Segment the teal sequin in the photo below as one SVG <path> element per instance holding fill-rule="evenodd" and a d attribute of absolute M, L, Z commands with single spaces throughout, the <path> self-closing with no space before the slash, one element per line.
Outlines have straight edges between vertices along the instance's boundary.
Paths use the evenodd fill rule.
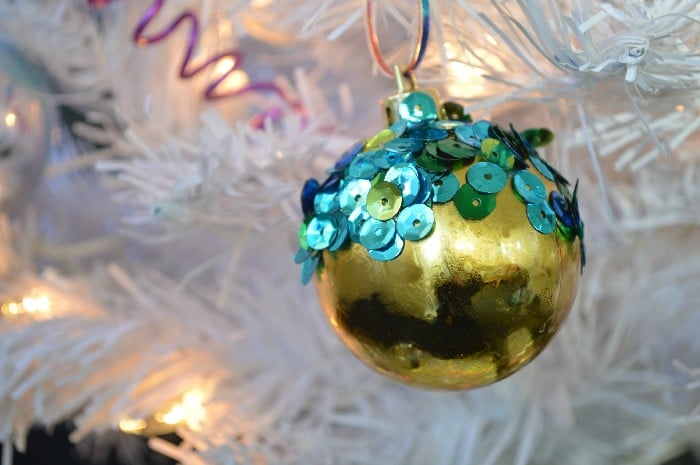
<path fill-rule="evenodd" d="M 307 227 L 306 237 L 309 247 L 316 250 L 327 249 L 336 238 L 338 230 L 337 220 L 333 216 L 326 214 L 320 214 L 312 218 Z"/>
<path fill-rule="evenodd" d="M 424 170 L 417 166 L 416 165 L 416 170 L 418 174 L 418 178 L 420 183 L 420 189 L 419 193 L 415 199 L 413 203 L 415 204 L 420 203 L 425 203 L 432 199 L 433 191 L 432 177 Z"/>
<path fill-rule="evenodd" d="M 482 140 L 488 137 L 488 131 L 491 125 L 485 121 L 479 121 L 470 125 L 466 125 L 455 128 L 454 132 L 458 140 L 474 148 L 479 148 Z"/>
<path fill-rule="evenodd" d="M 454 173 L 447 173 L 449 174 L 433 177 L 432 186 L 433 191 L 432 200 L 437 203 L 445 203 L 453 199 L 460 186 L 460 181 Z"/>
<path fill-rule="evenodd" d="M 432 97 L 424 92 L 416 91 L 406 97 L 399 105 L 398 111 L 401 118 L 405 120 L 410 124 L 419 123 L 423 121 L 437 119 L 438 115 L 438 109 Z"/>
<path fill-rule="evenodd" d="M 339 209 L 338 189 L 339 183 L 324 189 L 316 193 L 314 200 L 314 209 L 317 214 L 322 213 L 328 214 L 333 213 Z"/>
<path fill-rule="evenodd" d="M 306 260 L 311 257 L 312 253 L 310 250 L 306 249 L 299 249 L 295 255 L 294 257 L 294 261 L 296 264 L 300 264 L 304 262 Z"/>
<path fill-rule="evenodd" d="M 530 156 L 530 160 L 532 164 L 540 174 L 541 174 L 547 179 L 551 181 L 555 181 L 554 175 L 550 169 L 546 162 L 537 156 Z"/>
<path fill-rule="evenodd" d="M 328 250 L 333 252 L 341 248 L 345 243 L 348 237 L 349 233 L 347 217 L 341 212 L 337 212 L 334 216 L 336 223 L 337 229 L 335 237 L 330 245 L 329 244 Z"/>
<path fill-rule="evenodd" d="M 399 138 L 403 136 L 407 129 L 408 125 L 406 121 L 402 119 L 400 119 L 390 126 L 391 131 L 395 134 L 397 138 Z"/>
<path fill-rule="evenodd" d="M 392 242 L 396 233 L 396 222 L 393 220 L 382 221 L 374 218 L 369 218 L 363 225 L 360 231 L 360 243 L 368 249 L 372 250 L 384 248 Z"/>
<path fill-rule="evenodd" d="M 525 170 L 516 172 L 513 178 L 513 183 L 516 190 L 521 197 L 528 203 L 538 203 L 546 201 L 547 196 L 547 192 L 545 187 L 541 180 L 535 175 Z"/>
<path fill-rule="evenodd" d="M 527 216 L 530 223 L 534 229 L 543 234 L 550 234 L 556 229 L 556 218 L 555 213 L 545 200 L 537 203 L 531 203 L 527 204 L 526 209 Z"/>
<path fill-rule="evenodd" d="M 359 206 L 365 205 L 367 194 L 372 186 L 370 181 L 365 179 L 353 179 L 348 182 L 339 193 L 339 204 L 341 212 L 348 216 Z"/>
<path fill-rule="evenodd" d="M 320 254 L 317 253 L 311 256 L 306 260 L 302 262 L 302 273 L 301 280 L 304 285 L 308 284 L 311 280 L 316 269 L 317 269 L 320 259 Z"/>
<path fill-rule="evenodd" d="M 442 129 L 430 127 L 425 127 L 411 132 L 411 137 L 415 139 L 426 141 L 437 141 L 442 140 L 448 137 L 449 133 L 446 129 Z"/>
<path fill-rule="evenodd" d="M 385 150 L 380 150 L 372 153 L 372 160 L 376 166 L 382 169 L 387 169 L 396 164 L 400 163 L 404 161 L 405 156 L 399 153 Z"/>
<path fill-rule="evenodd" d="M 409 164 L 405 164 L 401 163 L 391 167 L 385 174 L 384 181 L 393 183 L 399 187 L 403 198 L 402 204 L 405 206 L 412 204 L 420 192 L 421 185 L 416 168 Z"/>
<path fill-rule="evenodd" d="M 417 152 L 422 150 L 424 144 L 421 140 L 409 138 L 399 138 L 388 142 L 383 146 L 386 151 L 402 154 L 408 154 Z"/>
<path fill-rule="evenodd" d="M 364 205 L 360 207 L 355 209 L 348 217 L 348 228 L 350 237 L 353 242 L 358 243 L 360 242 L 360 233 L 361 229 L 365 222 L 371 218 L 371 216 Z"/>
<path fill-rule="evenodd" d="M 363 179 L 372 179 L 377 173 L 379 169 L 373 161 L 372 156 L 365 153 L 361 153 L 354 159 L 348 168 L 348 175 L 352 177 Z"/>
<path fill-rule="evenodd" d="M 405 239 L 416 241 L 425 238 L 433 229 L 435 222 L 434 214 L 431 208 L 423 204 L 415 204 L 402 210 L 397 219 L 397 231 L 399 235 Z"/>
<path fill-rule="evenodd" d="M 472 166 L 467 173 L 467 180 L 472 187 L 478 192 L 485 194 L 495 194 L 501 191 L 507 183 L 508 177 L 501 167 L 491 162 L 479 162 Z"/>
<path fill-rule="evenodd" d="M 369 255 L 376 260 L 383 261 L 389 261 L 394 259 L 398 257 L 401 253 L 404 247 L 404 240 L 396 234 L 392 242 L 384 248 L 375 250 L 369 250 Z"/>

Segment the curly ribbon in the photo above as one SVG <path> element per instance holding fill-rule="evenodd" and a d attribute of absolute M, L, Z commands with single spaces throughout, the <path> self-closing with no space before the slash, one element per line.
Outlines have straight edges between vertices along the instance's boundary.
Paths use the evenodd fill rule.
<path fill-rule="evenodd" d="M 250 92 L 269 92 L 275 94 L 294 110 L 305 116 L 303 105 L 287 96 L 281 88 L 273 82 L 263 81 L 250 83 L 238 89 L 233 89 L 226 91 L 219 91 L 219 86 L 235 71 L 241 67 L 244 57 L 243 53 L 237 50 L 227 50 L 217 54 L 195 67 L 191 66 L 192 60 L 199 37 L 199 21 L 197 16 L 194 12 L 187 10 L 183 12 L 167 25 L 162 31 L 148 35 L 144 32 L 159 13 L 165 4 L 165 0 L 154 0 L 153 4 L 148 8 L 139 21 L 132 35 L 132 39 L 137 46 L 147 46 L 162 41 L 172 34 L 181 24 L 189 22 L 190 26 L 185 54 L 180 67 L 179 74 L 182 79 L 190 79 L 203 71 L 210 66 L 214 66 L 223 60 L 228 59 L 234 61 L 230 67 L 206 87 L 204 97 L 209 100 L 214 100 L 241 95 Z M 283 113 L 283 109 L 279 106 L 274 106 L 251 118 L 249 122 L 254 128 L 261 128 L 267 118 L 277 122 Z M 87 0 L 90 6 L 100 8 L 116 0 Z"/>

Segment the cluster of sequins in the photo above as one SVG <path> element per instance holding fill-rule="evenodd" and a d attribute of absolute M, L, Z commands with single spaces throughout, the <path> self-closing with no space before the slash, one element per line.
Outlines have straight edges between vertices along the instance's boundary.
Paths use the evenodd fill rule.
<path fill-rule="evenodd" d="M 516 196 L 523 201 L 528 219 L 533 228 L 543 234 L 558 233 L 571 242 L 578 235 L 583 245 L 583 225 L 579 216 L 575 188 L 573 196 L 569 193 L 567 180 L 538 155 L 534 147 L 548 144 L 553 135 L 546 129 L 529 130 L 519 134 L 511 127 L 510 133 L 484 120 L 474 123 L 452 103 L 447 103 L 446 113 L 454 118 L 447 120 L 399 121 L 366 141 L 358 142 L 346 152 L 329 172 L 329 178 L 322 184 L 311 178 L 302 188 L 301 203 L 305 218 L 299 229 L 300 248 L 295 257 L 295 262 L 302 265 L 302 283 L 308 283 L 316 269 L 322 266 L 322 250 L 336 251 L 351 241 L 365 247 L 372 258 L 382 261 L 392 260 L 401 254 L 406 240 L 417 241 L 427 237 L 433 229 L 435 221 L 431 205 L 452 201 L 464 219 L 479 220 L 489 215 L 496 208 L 496 195 L 511 181 Z M 545 186 L 536 175 L 528 171 L 528 161 L 545 178 L 556 183 L 559 190 L 548 194 Z M 453 172 L 465 166 L 470 166 L 463 184 Z"/>

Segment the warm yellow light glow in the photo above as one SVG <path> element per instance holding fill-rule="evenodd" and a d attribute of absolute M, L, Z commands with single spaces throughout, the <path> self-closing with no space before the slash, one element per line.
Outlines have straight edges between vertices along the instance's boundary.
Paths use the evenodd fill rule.
<path fill-rule="evenodd" d="M 185 420 L 186 416 L 186 411 L 183 405 L 176 405 L 169 411 L 161 415 L 162 422 L 169 425 L 175 425 Z"/>
<path fill-rule="evenodd" d="M 189 428 L 194 430 L 198 429 L 205 416 L 205 411 L 202 404 L 204 399 L 203 393 L 197 390 L 193 390 L 184 394 L 182 400 L 164 412 L 158 412 L 154 415 L 154 419 L 158 422 L 168 425 L 186 424 Z"/>
<path fill-rule="evenodd" d="M 492 45 L 497 47 L 498 43 L 494 37 L 490 34 L 488 32 L 485 36 L 487 41 Z"/>
<path fill-rule="evenodd" d="M 446 57 L 448 60 L 452 60 L 456 58 L 457 58 L 458 54 L 457 52 L 457 48 L 453 43 L 449 42 L 444 42 L 444 48 Z"/>
<path fill-rule="evenodd" d="M 134 419 L 124 419 L 119 421 L 119 426 L 120 430 L 126 433 L 137 433 L 145 429 L 147 425 L 146 421 L 142 419 L 132 420 Z"/>
<path fill-rule="evenodd" d="M 203 391 L 197 390 L 192 390 L 185 393 L 179 401 L 169 404 L 161 410 L 156 412 L 150 417 L 143 419 L 124 419 L 120 420 L 119 425 L 120 430 L 126 433 L 139 434 L 148 436 L 164 434 L 173 432 L 178 426 L 184 426 L 192 430 L 199 430 L 206 413 L 203 405 L 205 398 Z"/>
<path fill-rule="evenodd" d="M 683 112 L 685 110 L 685 106 L 683 105 L 677 105 L 675 108 L 676 111 L 679 112 Z"/>
<path fill-rule="evenodd" d="M 10 128 L 15 126 L 17 119 L 16 113 L 10 112 L 5 115 L 5 125 Z"/>
<path fill-rule="evenodd" d="M 7 315 L 18 315 L 27 313 L 32 314 L 49 312 L 51 305 L 50 300 L 47 296 L 41 295 L 29 295 L 18 301 L 5 303 L 0 306 L 0 313 Z"/>
<path fill-rule="evenodd" d="M 251 6 L 255 8 L 262 8 L 267 6 L 271 4 L 273 0 L 252 0 L 251 2 Z"/>
<path fill-rule="evenodd" d="M 450 78 L 447 88 L 449 93 L 453 95 L 472 95 L 477 94 L 482 85 L 476 83 L 480 81 L 482 70 L 458 61 L 453 61 L 448 63 L 446 67 Z"/>

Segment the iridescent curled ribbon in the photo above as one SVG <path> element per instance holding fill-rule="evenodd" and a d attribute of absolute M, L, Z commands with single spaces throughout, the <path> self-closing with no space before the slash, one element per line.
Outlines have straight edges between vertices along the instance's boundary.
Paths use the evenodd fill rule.
<path fill-rule="evenodd" d="M 147 46 L 164 40 L 171 34 L 183 23 L 190 22 L 190 28 L 185 53 L 179 71 L 180 78 L 191 79 L 211 65 L 215 65 L 225 59 L 230 59 L 234 62 L 230 67 L 206 87 L 204 97 L 209 100 L 214 100 L 241 95 L 250 92 L 270 92 L 277 95 L 290 107 L 304 116 L 304 109 L 301 103 L 288 97 L 278 85 L 270 81 L 264 81 L 254 82 L 237 89 L 217 92 L 220 85 L 235 71 L 241 67 L 244 57 L 243 53 L 237 50 L 228 50 L 218 53 L 205 61 L 200 65 L 193 67 L 191 65 L 197 43 L 199 39 L 199 19 L 193 11 L 187 10 L 183 12 L 167 25 L 162 31 L 149 35 L 145 34 L 146 29 L 157 16 L 165 4 L 165 0 L 155 0 L 142 16 L 132 34 L 132 39 L 137 46 Z M 257 128 L 262 127 L 266 119 L 277 120 L 283 114 L 283 109 L 278 106 L 273 107 L 257 115 L 250 120 L 250 124 Z M 95 7 L 102 7 L 116 0 L 87 0 L 89 5 Z"/>

